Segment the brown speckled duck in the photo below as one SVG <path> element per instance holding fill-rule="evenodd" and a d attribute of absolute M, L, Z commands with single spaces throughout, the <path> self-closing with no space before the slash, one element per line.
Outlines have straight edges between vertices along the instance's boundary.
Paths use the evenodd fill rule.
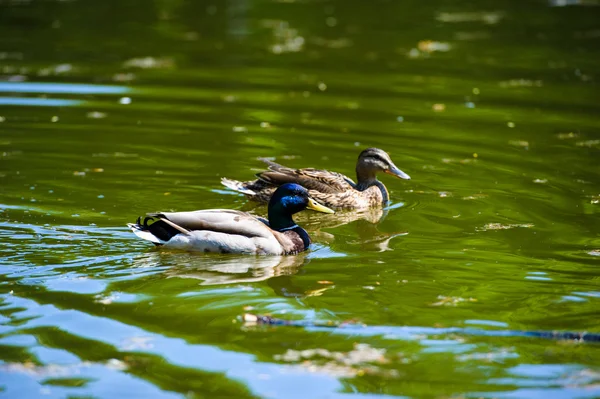
<path fill-rule="evenodd" d="M 266 159 L 260 158 L 269 166 L 268 170 L 257 174 L 258 180 L 243 182 L 222 177 L 221 183 L 231 189 L 244 194 L 251 199 L 261 202 L 268 202 L 277 187 L 285 183 L 297 183 L 307 188 L 310 196 L 326 206 L 332 208 L 363 209 L 384 204 L 389 201 L 389 194 L 384 184 L 377 179 L 377 172 L 383 172 L 404 179 L 411 179 L 408 175 L 396 167 L 388 154 L 383 150 L 376 148 L 368 148 L 360 153 L 356 166 L 357 183 L 340 173 L 310 168 L 298 169 L 292 169 Z"/>
<path fill-rule="evenodd" d="M 306 231 L 293 222 L 292 215 L 307 208 L 326 213 L 334 213 L 331 209 L 323 206 L 312 199 L 305 188 L 297 184 L 289 183 L 278 187 L 269 202 L 268 213 L 268 221 L 240 211 L 223 209 L 213 209 L 188 212 L 155 213 L 138 218 L 137 222 L 128 224 L 136 236 L 153 243 L 158 246 L 171 249 L 206 252 L 269 255 L 282 255 L 293 254 L 306 250 L 310 244 L 310 238 Z"/>

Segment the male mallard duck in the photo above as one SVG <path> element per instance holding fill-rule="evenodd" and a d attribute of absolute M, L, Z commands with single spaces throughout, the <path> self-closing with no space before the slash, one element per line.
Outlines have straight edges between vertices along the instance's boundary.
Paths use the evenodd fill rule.
<path fill-rule="evenodd" d="M 408 175 L 397 168 L 387 153 L 381 149 L 373 148 L 368 148 L 360 153 L 356 166 L 357 183 L 340 173 L 310 168 L 300 169 L 292 169 L 262 158 L 260 159 L 269 165 L 269 170 L 257 174 L 258 180 L 243 182 L 222 178 L 221 183 L 231 189 L 244 194 L 250 198 L 262 202 L 267 202 L 277 187 L 285 183 L 294 182 L 307 188 L 311 197 L 328 207 L 337 208 L 361 209 L 386 204 L 389 200 L 389 195 L 385 186 L 376 177 L 377 172 L 383 172 L 404 179 L 411 179 Z"/>
<path fill-rule="evenodd" d="M 311 242 L 306 231 L 294 223 L 292 215 L 307 208 L 326 213 L 334 213 L 331 209 L 323 206 L 310 198 L 307 190 L 298 184 L 289 183 L 281 186 L 275 191 L 268 205 L 268 221 L 240 211 L 221 209 L 200 210 L 191 212 L 155 213 L 137 219 L 137 223 L 128 225 L 136 235 L 157 245 L 175 249 L 206 252 L 273 255 L 293 254 L 306 250 Z"/>

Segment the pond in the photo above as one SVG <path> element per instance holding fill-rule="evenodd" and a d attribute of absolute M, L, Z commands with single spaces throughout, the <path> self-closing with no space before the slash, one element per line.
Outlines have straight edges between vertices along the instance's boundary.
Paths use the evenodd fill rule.
<path fill-rule="evenodd" d="M 597 343 L 524 336 L 517 331 L 558 331 L 600 333 L 600 105 L 598 93 L 600 4 L 597 0 L 461 2 L 457 1 L 197 1 L 0 1 L 0 397 L 189 398 L 341 398 L 350 395 L 363 398 L 600 398 L 600 348 Z M 366 147 L 384 148 L 411 181 L 380 175 L 392 198 L 386 209 L 325 215 L 306 211 L 295 217 L 314 239 L 309 251 L 291 257 L 258 257 L 161 251 L 134 236 L 125 224 L 148 212 L 230 208 L 265 216 L 267 209 L 220 185 L 221 177 L 248 180 L 266 167 L 257 157 L 268 157 L 288 166 L 327 169 L 354 176 L 357 155 Z M 243 321 L 246 312 L 300 322 L 302 326 L 256 325 Z"/>

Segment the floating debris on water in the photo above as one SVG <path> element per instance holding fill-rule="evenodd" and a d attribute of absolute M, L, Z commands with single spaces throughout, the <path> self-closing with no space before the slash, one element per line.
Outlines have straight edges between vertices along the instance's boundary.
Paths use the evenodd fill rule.
<path fill-rule="evenodd" d="M 0 366 L 0 371 L 8 373 L 16 373 L 28 375 L 40 378 L 64 378 L 82 374 L 84 369 L 90 368 L 99 363 L 87 362 L 88 361 L 72 364 L 55 364 L 39 365 L 30 361 L 26 361 L 22 363 L 5 363 Z M 107 367 L 111 361 L 116 361 L 123 364 L 126 364 L 116 359 L 112 359 L 106 363 Z"/>
<path fill-rule="evenodd" d="M 388 377 L 397 377 L 399 374 L 397 370 L 379 367 L 378 365 L 384 365 L 391 362 L 386 356 L 386 350 L 373 347 L 367 344 L 361 343 L 355 343 L 353 349 L 347 352 L 337 351 L 331 351 L 327 349 L 320 348 L 300 350 L 288 349 L 285 353 L 273 356 L 276 361 L 291 363 L 295 363 L 311 372 L 324 373 L 338 377 L 352 378 L 353 377 L 367 375 L 384 375 Z"/>
<path fill-rule="evenodd" d="M 477 160 L 478 156 L 476 153 L 474 153 L 472 158 L 463 159 L 459 160 L 450 158 L 444 158 L 441 160 L 443 163 L 450 164 L 455 163 L 466 164 L 474 162 Z"/>
<path fill-rule="evenodd" d="M 507 126 L 510 128 L 514 128 L 516 126 L 514 122 L 509 121 L 508 123 L 507 121 Z"/>
<path fill-rule="evenodd" d="M 161 57 L 157 58 L 149 56 L 146 57 L 134 58 L 128 60 L 123 63 L 123 67 L 126 68 L 154 69 L 171 69 L 175 67 L 175 62 L 172 58 L 168 57 Z"/>
<path fill-rule="evenodd" d="M 445 111 L 446 107 L 446 105 L 445 104 L 437 103 L 432 105 L 432 110 L 435 112 L 441 112 Z"/>
<path fill-rule="evenodd" d="M 585 141 L 582 141 L 576 142 L 576 146 L 583 147 L 590 147 L 588 148 L 596 147 L 600 144 L 600 140 L 589 140 Z"/>
<path fill-rule="evenodd" d="M 499 23 L 505 16 L 504 12 L 500 11 L 490 11 L 488 12 L 441 12 L 436 15 L 436 20 L 443 22 L 450 23 L 473 22 L 482 22 L 490 25 Z"/>
<path fill-rule="evenodd" d="M 117 73 L 112 76 L 112 80 L 116 82 L 130 82 L 136 79 L 136 75 L 133 73 Z"/>
<path fill-rule="evenodd" d="M 559 331 L 530 331 L 508 330 L 483 330 L 470 328 L 444 327 L 436 323 L 434 330 L 424 334 L 422 328 L 416 328 L 415 333 L 410 335 L 418 339 L 425 339 L 430 335 L 438 335 L 441 333 L 447 333 L 471 335 L 477 336 L 524 337 L 532 337 L 559 340 L 568 340 L 578 342 L 600 342 L 600 334 L 581 332 Z M 264 315 L 249 314 L 247 313 L 241 316 L 241 321 L 247 326 L 267 325 L 272 326 L 302 327 L 304 328 L 311 327 L 346 330 L 347 328 L 351 333 L 357 329 L 363 332 L 372 331 L 370 335 L 381 335 L 381 329 L 377 326 L 369 326 L 363 323 L 359 323 L 355 320 L 348 320 L 343 322 L 323 321 L 295 320 L 286 320 Z M 445 303 L 457 303 L 467 301 L 463 298 L 457 297 L 448 297 L 440 295 L 438 298 Z M 600 296 L 600 292 L 574 292 L 573 294 L 598 298 Z M 385 335 L 390 335 L 390 329 L 394 329 L 394 327 L 385 326 Z M 410 327 L 399 327 L 403 336 Z M 469 298 L 468 302 L 477 302 L 477 298 Z"/>
<path fill-rule="evenodd" d="M 110 359 L 106 362 L 106 366 L 109 368 L 121 371 L 126 370 L 128 366 L 127 365 L 126 363 L 120 360 L 116 359 L 112 358 L 114 359 Z"/>
<path fill-rule="evenodd" d="M 248 131 L 248 129 L 246 127 L 242 126 L 235 126 L 232 128 L 233 132 L 243 133 L 247 133 Z"/>
<path fill-rule="evenodd" d="M 600 1 L 596 0 L 548 0 L 548 2 L 549 6 L 554 7 L 580 6 L 596 6 L 600 5 Z"/>
<path fill-rule="evenodd" d="M 18 156 L 23 154 L 23 152 L 19 150 L 15 150 L 17 151 L 5 151 L 0 153 L 0 157 L 6 158 L 11 157 Z"/>
<path fill-rule="evenodd" d="M 96 153 L 92 154 L 92 157 L 121 158 L 132 158 L 139 157 L 139 155 L 134 153 L 128 153 L 116 152 L 111 154 L 107 153 Z"/>
<path fill-rule="evenodd" d="M 500 87 L 504 88 L 515 87 L 542 87 L 543 85 L 543 81 L 541 80 L 518 79 L 510 79 L 512 80 L 503 81 L 499 82 Z"/>
<path fill-rule="evenodd" d="M 92 119 L 102 119 L 107 117 L 107 114 L 103 112 L 95 111 L 91 111 L 86 114 L 86 117 Z"/>
<path fill-rule="evenodd" d="M 431 40 L 422 40 L 417 43 L 417 47 L 409 50 L 407 57 L 415 59 L 415 58 L 426 57 L 430 56 L 433 52 L 445 52 L 450 51 L 451 47 L 449 43 L 433 41 Z"/>
<path fill-rule="evenodd" d="M 556 136 L 557 138 L 562 140 L 574 138 L 579 137 L 579 133 L 569 132 L 567 133 L 558 133 Z"/>
<path fill-rule="evenodd" d="M 304 294 L 308 297 L 314 297 L 323 295 L 323 293 L 324 293 L 330 289 L 334 288 L 334 286 L 326 286 L 328 287 L 318 288 L 320 289 L 308 290 Z"/>
<path fill-rule="evenodd" d="M 278 20 L 263 20 L 260 24 L 264 27 L 271 28 L 276 43 L 270 46 L 270 51 L 275 54 L 280 54 L 294 52 L 299 52 L 304 49 L 305 39 L 299 35 L 297 30 L 290 27 L 288 21 Z"/>
<path fill-rule="evenodd" d="M 445 42 L 441 42 L 429 40 L 418 41 L 417 47 L 419 51 L 427 53 L 440 52 L 448 52 L 451 48 L 450 44 Z"/>
<path fill-rule="evenodd" d="M 530 148 L 529 147 L 529 142 L 524 140 L 513 140 L 509 141 L 509 144 L 518 147 L 522 147 L 526 149 Z"/>
<path fill-rule="evenodd" d="M 60 64 L 48 67 L 42 68 L 38 70 L 37 75 L 39 76 L 62 75 L 68 74 L 74 71 L 73 65 L 65 63 L 66 64 Z"/>
<path fill-rule="evenodd" d="M 408 57 L 411 58 L 419 58 L 421 55 L 420 51 L 416 48 L 412 48 L 407 54 Z"/>
<path fill-rule="evenodd" d="M 539 184 L 545 184 L 549 181 L 546 179 L 534 179 L 533 182 Z"/>
<path fill-rule="evenodd" d="M 507 224 L 507 225 L 499 223 L 489 223 L 487 224 L 481 228 L 476 229 L 479 231 L 496 230 L 504 230 L 516 228 L 529 228 L 534 227 L 534 224 L 527 223 L 525 224 Z"/>
<path fill-rule="evenodd" d="M 119 99 L 119 104 L 126 105 L 131 104 L 132 100 L 130 97 L 123 97 Z"/>
<path fill-rule="evenodd" d="M 486 194 L 474 194 L 474 195 L 462 197 L 463 200 L 475 200 L 485 198 L 489 196 Z"/>
<path fill-rule="evenodd" d="M 466 302 L 477 302 L 477 299 L 473 298 L 469 298 L 467 299 L 460 297 L 448 296 L 438 295 L 437 299 L 439 299 L 439 301 L 431 304 L 431 306 L 456 306 L 459 304 L 457 303 Z"/>

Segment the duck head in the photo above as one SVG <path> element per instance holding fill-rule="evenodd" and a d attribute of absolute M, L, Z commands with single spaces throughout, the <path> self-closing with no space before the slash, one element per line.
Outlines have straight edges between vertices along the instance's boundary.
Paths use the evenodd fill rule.
<path fill-rule="evenodd" d="M 403 179 L 410 180 L 410 176 L 398 168 L 393 162 L 388 154 L 383 150 L 376 148 L 367 148 L 361 152 L 358 158 L 356 169 L 357 178 L 357 182 L 359 186 L 371 183 L 376 180 L 376 173 L 381 172 Z"/>
<path fill-rule="evenodd" d="M 268 216 L 270 227 L 275 230 L 281 231 L 296 226 L 292 219 L 292 215 L 306 209 L 310 209 L 325 213 L 334 213 L 334 211 L 320 204 L 308 196 L 308 191 L 303 187 L 294 183 L 287 183 L 277 188 L 270 200 L 268 206 Z"/>

